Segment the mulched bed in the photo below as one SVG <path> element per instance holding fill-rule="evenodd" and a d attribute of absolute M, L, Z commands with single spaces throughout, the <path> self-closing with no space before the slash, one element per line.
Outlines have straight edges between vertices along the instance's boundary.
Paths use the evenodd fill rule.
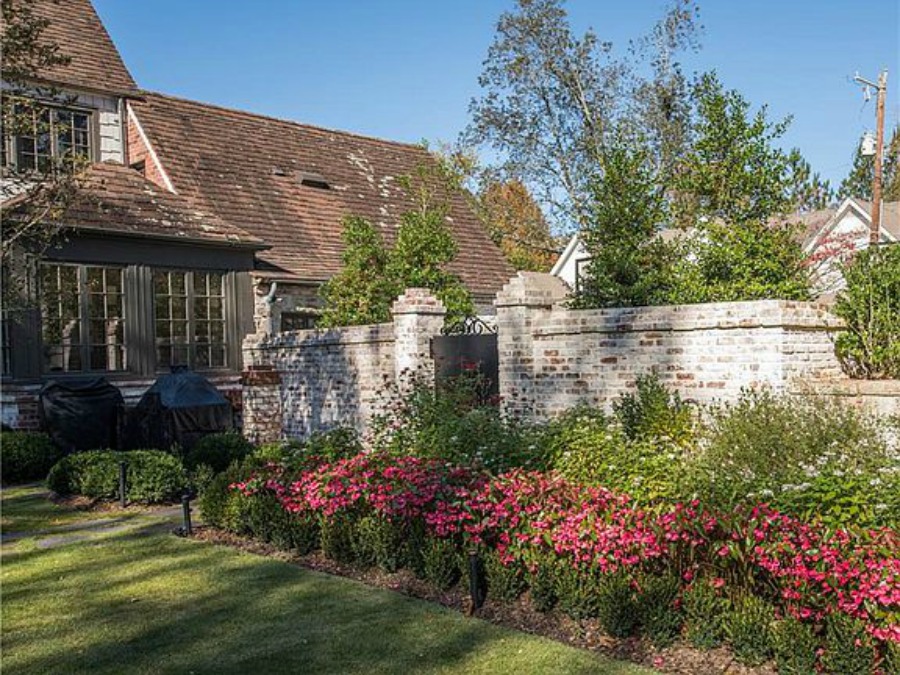
<path fill-rule="evenodd" d="M 629 661 L 676 675 L 775 675 L 776 671 L 772 665 L 750 668 L 737 663 L 727 647 L 702 652 L 682 642 L 660 650 L 640 638 L 616 639 L 603 634 L 595 620 L 576 621 L 557 611 L 542 613 L 533 609 L 527 594 L 515 602 L 494 602 L 489 599 L 473 614 L 484 620 L 531 634 L 540 635 L 577 647 L 597 652 L 616 659 Z M 391 574 L 374 568 L 365 569 L 340 564 L 326 558 L 319 552 L 304 556 L 280 550 L 269 544 L 209 527 L 198 527 L 193 530 L 195 539 L 235 548 L 251 553 L 274 558 L 309 569 L 356 580 L 372 586 L 383 588 L 436 603 L 468 614 L 472 613 L 467 589 L 460 584 L 445 593 L 416 578 L 408 569 Z"/>

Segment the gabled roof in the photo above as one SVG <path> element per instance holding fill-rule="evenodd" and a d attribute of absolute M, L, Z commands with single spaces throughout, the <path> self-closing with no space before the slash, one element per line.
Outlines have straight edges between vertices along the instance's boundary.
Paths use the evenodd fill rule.
<path fill-rule="evenodd" d="M 89 0 L 13 0 L 17 2 L 27 2 L 36 17 L 47 19 L 49 23 L 41 35 L 41 39 L 58 46 L 60 54 L 70 57 L 70 63 L 38 73 L 39 79 L 59 85 L 68 85 L 76 88 L 127 95 L 136 95 L 137 88 L 119 53 Z"/>
<path fill-rule="evenodd" d="M 848 213 L 855 213 L 860 220 L 868 227 L 871 222 L 871 202 L 857 198 L 847 198 L 836 207 L 813 212 L 796 217 L 793 222 L 799 221 L 806 226 L 802 243 L 804 250 L 809 251 L 827 239 L 828 235 Z M 882 202 L 881 224 L 882 238 L 892 241 L 900 241 L 900 202 Z"/>
<path fill-rule="evenodd" d="M 267 241 L 273 248 L 259 255 L 259 271 L 275 276 L 315 282 L 327 280 L 341 269 L 343 218 L 349 214 L 364 217 L 380 228 L 387 241 L 394 237 L 401 215 L 413 206 L 397 179 L 414 173 L 419 166 L 435 162 L 433 157 L 422 147 L 310 126 L 153 93 L 143 93 L 143 99 L 129 104 L 176 192 L 200 208 Z M 448 225 L 458 245 L 458 256 L 450 268 L 477 297 L 493 296 L 514 274 L 461 193 L 452 196 Z M 325 181 L 326 189 L 302 183 Z"/>
<path fill-rule="evenodd" d="M 94 231 L 122 235 L 131 235 L 214 245 L 240 246 L 260 249 L 265 246 L 258 238 L 226 223 L 213 213 L 199 210 L 185 198 L 159 187 L 131 168 L 115 163 L 99 163 L 90 166 L 81 180 L 72 202 L 61 219 L 62 224 L 83 231 Z"/>

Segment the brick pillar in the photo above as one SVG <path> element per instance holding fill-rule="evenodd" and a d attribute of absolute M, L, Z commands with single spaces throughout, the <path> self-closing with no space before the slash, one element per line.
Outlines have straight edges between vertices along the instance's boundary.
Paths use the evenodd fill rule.
<path fill-rule="evenodd" d="M 553 306 L 566 298 L 569 290 L 560 279 L 550 274 L 531 272 L 519 272 L 516 277 L 512 278 L 497 295 L 494 303 L 497 309 L 499 372 L 499 384 L 502 412 L 527 419 L 531 417 L 534 399 L 534 362 L 532 329 L 544 320 Z"/>
<path fill-rule="evenodd" d="M 444 305 L 425 288 L 409 288 L 394 303 L 392 308 L 395 343 L 395 377 L 396 383 L 401 392 L 407 392 L 416 381 L 433 382 L 434 374 L 434 366 L 430 346 L 431 338 L 439 334 L 444 322 L 446 311 Z"/>
<path fill-rule="evenodd" d="M 242 374 L 243 434 L 253 443 L 264 443 L 276 441 L 282 439 L 283 416 L 280 373 L 271 365 L 249 365 Z"/>

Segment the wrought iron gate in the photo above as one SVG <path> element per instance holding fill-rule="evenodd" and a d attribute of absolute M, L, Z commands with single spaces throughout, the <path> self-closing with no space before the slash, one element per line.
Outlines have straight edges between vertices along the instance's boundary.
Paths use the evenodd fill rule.
<path fill-rule="evenodd" d="M 496 329 L 477 317 L 468 317 L 462 321 L 447 326 L 431 342 L 431 355 L 435 365 L 435 382 L 437 386 L 461 375 L 479 375 L 478 397 L 480 404 L 495 404 L 499 393 L 499 368 L 497 334 Z"/>

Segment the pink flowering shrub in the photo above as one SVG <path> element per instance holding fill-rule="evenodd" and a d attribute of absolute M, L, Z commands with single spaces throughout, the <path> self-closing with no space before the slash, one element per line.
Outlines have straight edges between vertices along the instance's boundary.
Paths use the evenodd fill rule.
<path fill-rule="evenodd" d="M 628 577 L 636 590 L 647 575 L 670 575 L 682 579 L 682 589 L 703 578 L 724 597 L 750 593 L 771 602 L 779 613 L 818 627 L 832 613 L 863 620 L 869 635 L 881 643 L 900 643 L 900 536 L 893 530 L 825 530 L 780 513 L 764 505 L 726 513 L 709 510 L 696 501 L 649 509 L 636 506 L 627 495 L 568 482 L 557 474 L 516 470 L 494 477 L 437 460 L 364 454 L 347 459 L 319 464 L 293 475 L 273 464 L 233 487 L 248 497 L 263 491 L 276 496 L 285 511 L 294 514 L 316 514 L 324 518 L 375 516 L 424 529 L 430 537 L 492 552 L 503 565 L 517 567 L 526 579 L 534 579 L 538 566 L 551 563 L 598 579 L 614 574 Z"/>

